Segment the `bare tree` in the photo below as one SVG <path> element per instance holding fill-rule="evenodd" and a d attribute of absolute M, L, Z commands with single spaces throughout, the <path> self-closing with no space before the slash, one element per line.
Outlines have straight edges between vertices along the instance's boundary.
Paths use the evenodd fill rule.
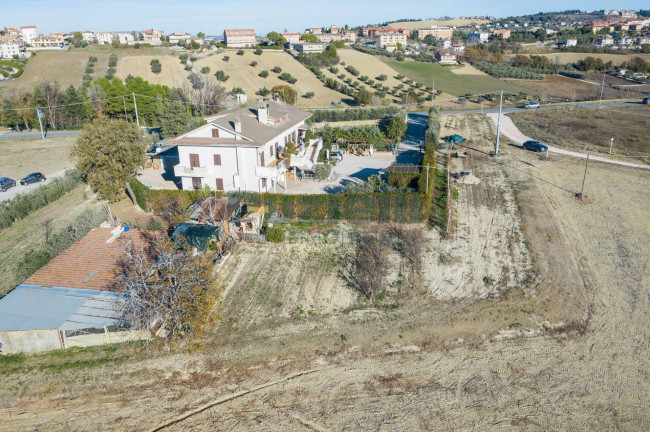
<path fill-rule="evenodd" d="M 93 85 L 89 90 L 88 94 L 88 98 L 91 102 L 92 112 L 93 110 L 93 116 L 96 118 L 100 117 L 103 113 L 105 109 L 106 105 L 105 100 L 104 102 L 105 95 L 102 89 L 97 85 Z"/>
<path fill-rule="evenodd" d="M 40 86 L 43 100 L 45 101 L 48 107 L 46 113 L 47 119 L 47 123 L 51 125 L 56 130 L 58 125 L 57 123 L 58 105 L 60 104 L 62 96 L 58 83 L 53 83 L 47 80 L 43 80 Z"/>
<path fill-rule="evenodd" d="M 222 288 L 218 283 L 212 263 L 212 257 L 207 254 L 193 256 L 191 251 L 178 248 L 166 238 L 158 237 L 152 239 L 150 249 L 137 249 L 128 245 L 124 249 L 123 275 L 119 278 L 118 285 L 126 295 L 126 299 L 121 310 L 121 317 L 132 330 L 149 331 L 163 325 L 167 341 L 174 349 L 186 344 L 194 348 L 200 347 L 200 338 L 208 326 L 218 318 L 217 306 L 221 298 Z"/>
<path fill-rule="evenodd" d="M 345 265 L 342 276 L 346 282 L 369 299 L 380 293 L 386 276 L 387 259 L 388 251 L 382 235 L 362 234 L 356 240 L 356 244 L 349 250 L 345 252 L 343 257 Z"/>
<path fill-rule="evenodd" d="M 422 247 L 424 240 L 424 235 L 422 229 L 418 228 L 409 229 L 396 225 L 391 225 L 387 231 L 391 239 L 393 249 L 403 257 L 408 263 L 412 271 L 419 272 L 422 266 Z"/>
<path fill-rule="evenodd" d="M 52 223 L 53 219 L 51 218 L 45 218 L 41 223 L 41 227 L 43 232 L 44 238 L 44 242 L 47 243 L 52 233 Z"/>
<path fill-rule="evenodd" d="M 30 129 L 30 119 L 34 112 L 30 107 L 32 103 L 31 93 L 20 86 L 13 91 L 12 97 L 14 104 L 18 109 L 18 114 L 23 121 L 27 129 Z"/>

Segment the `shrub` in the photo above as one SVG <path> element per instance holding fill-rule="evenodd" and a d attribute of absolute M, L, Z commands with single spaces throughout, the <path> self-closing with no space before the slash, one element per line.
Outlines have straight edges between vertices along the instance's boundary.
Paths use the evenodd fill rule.
<path fill-rule="evenodd" d="M 225 82 L 229 79 L 229 75 L 227 75 L 224 71 L 220 70 L 218 70 L 215 74 L 215 76 L 218 81 Z"/>
<path fill-rule="evenodd" d="M 329 69 L 330 72 L 336 75 L 337 73 L 338 75 L 339 69 L 337 67 L 333 66 L 332 65 Z"/>
<path fill-rule="evenodd" d="M 257 75 L 263 78 L 267 78 L 269 76 L 269 72 L 266 70 L 264 70 L 262 71 Z"/>
<path fill-rule="evenodd" d="M 94 68 L 89 66 L 88 65 L 85 69 L 85 73 L 87 74 L 91 74 L 94 73 Z"/>
<path fill-rule="evenodd" d="M 157 58 L 155 58 L 150 61 L 150 63 L 151 71 L 156 74 L 160 73 L 162 69 L 162 66 L 160 62 Z"/>
<path fill-rule="evenodd" d="M 230 58 L 229 56 L 224 56 L 223 59 L 224 62 L 228 62 Z"/>
<path fill-rule="evenodd" d="M 258 64 L 258 62 L 256 61 L 252 61 L 250 64 L 251 67 L 256 67 Z"/>
<path fill-rule="evenodd" d="M 187 61 L 189 57 L 190 56 L 186 53 L 183 53 L 182 55 L 181 53 L 179 57 L 180 63 L 185 64 Z"/>
<path fill-rule="evenodd" d="M 321 181 L 322 180 L 327 180 L 329 177 L 331 173 L 332 169 L 331 165 L 327 164 L 316 164 L 314 168 L 314 172 L 317 180 Z"/>
<path fill-rule="evenodd" d="M 267 241 L 276 243 L 280 243 L 284 241 L 284 230 L 280 227 L 276 227 L 275 226 L 267 228 L 265 236 Z"/>
<path fill-rule="evenodd" d="M 117 54 L 114 53 L 110 55 L 109 58 L 108 64 L 109 68 L 114 67 L 117 65 L 118 58 Z"/>
<path fill-rule="evenodd" d="M 256 94 L 260 96 L 264 97 L 270 94 L 270 90 L 265 86 L 256 91 Z"/>
<path fill-rule="evenodd" d="M 282 68 L 278 66 L 276 66 L 272 68 L 271 71 L 275 73 L 279 73 L 278 74 L 282 72 Z"/>
<path fill-rule="evenodd" d="M 379 81 L 386 81 L 387 79 L 387 75 L 383 74 L 380 75 L 375 78 Z"/>
<path fill-rule="evenodd" d="M 314 97 L 315 95 L 316 94 L 312 91 L 308 92 L 304 95 L 305 98 L 310 99 Z"/>
<path fill-rule="evenodd" d="M 240 49 L 241 50 L 238 50 L 236 54 L 240 56 L 243 56 L 245 54 L 244 50 Z"/>
<path fill-rule="evenodd" d="M 297 82 L 297 79 L 290 74 L 286 72 L 280 75 L 279 78 L 280 79 L 287 82 L 291 84 L 293 84 Z"/>
<path fill-rule="evenodd" d="M 210 73 L 211 70 L 209 66 L 205 66 L 201 68 L 201 73 L 206 74 Z"/>
<path fill-rule="evenodd" d="M 254 54 L 259 56 L 262 55 L 263 52 L 261 48 L 260 49 L 259 47 L 255 49 Z"/>

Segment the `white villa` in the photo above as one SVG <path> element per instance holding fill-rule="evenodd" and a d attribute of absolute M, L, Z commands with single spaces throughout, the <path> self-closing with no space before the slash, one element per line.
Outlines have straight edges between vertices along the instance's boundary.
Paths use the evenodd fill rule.
<path fill-rule="evenodd" d="M 278 100 L 267 100 L 250 106 L 220 113 L 206 118 L 207 124 L 171 140 L 166 144 L 177 145 L 179 164 L 174 167 L 174 176 L 182 178 L 182 189 L 189 190 L 206 187 L 219 191 L 244 191 L 259 192 L 276 191 L 278 183 L 286 188 L 287 171 L 293 168 L 312 171 L 322 145 L 322 139 L 305 141 L 305 132 L 312 129 L 304 124 L 312 114 Z M 291 156 L 291 166 L 281 155 L 288 141 L 296 144 L 297 154 Z"/>

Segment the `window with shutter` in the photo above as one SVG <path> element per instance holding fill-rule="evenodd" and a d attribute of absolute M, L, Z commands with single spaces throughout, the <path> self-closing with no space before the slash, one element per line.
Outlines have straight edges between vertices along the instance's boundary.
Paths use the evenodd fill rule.
<path fill-rule="evenodd" d="M 219 138 L 219 129 L 214 128 L 213 130 L 212 128 L 212 137 L 215 138 Z"/>
<path fill-rule="evenodd" d="M 223 179 L 219 178 L 217 178 L 216 181 L 216 190 L 219 191 L 223 191 L 224 189 L 223 183 Z"/>
<path fill-rule="evenodd" d="M 221 155 L 215 154 L 214 157 L 214 165 L 216 166 L 220 166 L 221 164 Z"/>

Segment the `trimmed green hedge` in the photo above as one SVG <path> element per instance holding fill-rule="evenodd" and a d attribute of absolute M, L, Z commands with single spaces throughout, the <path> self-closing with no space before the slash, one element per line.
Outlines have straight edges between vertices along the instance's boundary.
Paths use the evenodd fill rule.
<path fill-rule="evenodd" d="M 279 227 L 269 227 L 266 231 L 266 232 L 265 236 L 267 241 L 277 243 L 284 241 L 284 231 Z"/>
<path fill-rule="evenodd" d="M 24 218 L 35 211 L 55 201 L 65 194 L 73 189 L 82 182 L 81 175 L 75 170 L 68 170 L 63 177 L 54 179 L 47 184 L 39 187 L 28 192 L 19 194 L 13 198 L 0 203 L 0 229 L 7 228 L 13 223 Z"/>
<path fill-rule="evenodd" d="M 329 122 L 350 121 L 376 119 L 382 119 L 386 117 L 386 115 L 394 115 L 402 112 L 406 114 L 405 110 L 399 106 L 389 106 L 385 107 L 381 107 L 349 109 L 317 110 L 310 110 L 313 115 L 307 122 Z"/>
<path fill-rule="evenodd" d="M 134 194 L 138 205 L 142 210 L 147 211 L 151 210 L 150 203 L 161 196 L 167 196 L 186 195 L 189 202 L 196 202 L 204 191 L 200 190 L 193 190 L 189 191 L 185 190 L 163 190 L 149 189 L 136 178 L 132 178 L 129 183 Z M 223 192 L 218 192 L 210 191 L 211 195 L 223 196 Z"/>
<path fill-rule="evenodd" d="M 418 187 L 418 181 L 421 173 L 403 172 L 398 172 L 388 171 L 387 174 L 387 183 L 392 186 L 400 188 L 404 188 L 409 187 L 414 189 Z"/>

